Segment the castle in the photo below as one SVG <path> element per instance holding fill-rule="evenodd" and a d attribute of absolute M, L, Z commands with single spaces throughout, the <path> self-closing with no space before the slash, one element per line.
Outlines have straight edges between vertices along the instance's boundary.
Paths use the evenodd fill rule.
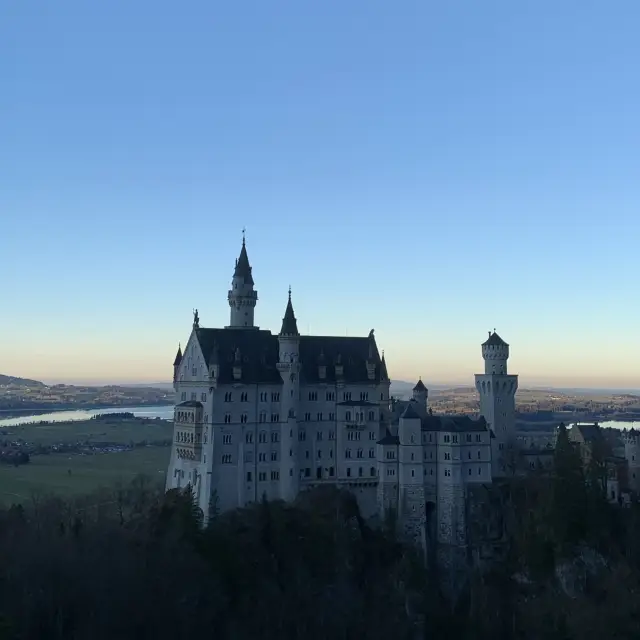
<path fill-rule="evenodd" d="M 258 298 L 244 238 L 228 295 L 230 322 L 226 328 L 203 328 L 196 310 L 192 330 L 184 351 L 179 348 L 174 363 L 174 384 L 177 400 L 174 419 L 174 435 L 166 488 L 190 486 L 206 521 L 213 510 L 224 511 L 266 499 L 293 500 L 301 490 L 328 484 L 347 488 L 356 495 L 364 517 L 381 516 L 393 508 L 408 535 L 418 539 L 431 524 L 439 542 L 464 544 L 464 498 L 469 485 L 487 484 L 509 472 L 507 455 L 515 440 L 515 395 L 518 377 L 507 373 L 508 346 L 494 331 L 481 347 L 486 369 L 474 378 L 481 405 L 481 418 L 434 416 L 428 408 L 428 392 L 421 380 L 416 384 L 411 401 L 392 401 L 386 363 L 378 348 L 373 330 L 363 337 L 307 336 L 299 333 L 290 290 L 279 334 L 255 327 L 254 316 Z"/>

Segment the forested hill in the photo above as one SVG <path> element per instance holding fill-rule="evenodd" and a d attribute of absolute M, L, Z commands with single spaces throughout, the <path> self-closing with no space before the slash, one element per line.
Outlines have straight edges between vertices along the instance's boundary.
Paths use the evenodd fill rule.
<path fill-rule="evenodd" d="M 34 380 L 0 374 L 0 386 L 28 387 L 46 387 L 43 382 Z"/>

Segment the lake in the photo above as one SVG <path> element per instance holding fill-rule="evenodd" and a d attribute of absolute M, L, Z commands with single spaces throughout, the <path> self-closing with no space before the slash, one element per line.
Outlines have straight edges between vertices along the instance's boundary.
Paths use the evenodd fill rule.
<path fill-rule="evenodd" d="M 132 414 L 137 417 L 148 418 L 159 418 L 167 420 L 173 420 L 174 409 L 173 405 L 155 406 L 119 407 L 106 408 L 91 410 L 77 410 L 59 411 L 47 413 L 33 414 L 10 418 L 0 419 L 0 428 L 43 421 L 46 422 L 65 422 L 86 420 L 91 418 L 96 415 L 127 412 Z"/>

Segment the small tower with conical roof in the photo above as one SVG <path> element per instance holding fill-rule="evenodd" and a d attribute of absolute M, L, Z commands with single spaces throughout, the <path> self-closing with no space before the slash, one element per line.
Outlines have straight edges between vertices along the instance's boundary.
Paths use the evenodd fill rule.
<path fill-rule="evenodd" d="M 277 367 L 283 380 L 280 423 L 281 430 L 280 445 L 281 453 L 280 458 L 283 462 L 283 466 L 280 472 L 280 498 L 287 500 L 293 500 L 297 495 L 299 488 L 298 433 L 298 421 L 297 416 L 300 392 L 300 362 L 299 357 L 300 337 L 291 297 L 291 288 L 289 288 L 288 300 L 278 339 L 279 343 L 279 359 Z"/>
<path fill-rule="evenodd" d="M 178 380 L 178 374 L 180 365 L 182 361 L 183 353 L 182 355 L 181 345 L 179 345 L 177 353 L 174 360 L 173 367 L 174 371 L 173 376 L 174 390 L 176 390 L 176 384 Z"/>
<path fill-rule="evenodd" d="M 507 363 L 509 356 L 509 345 L 493 330 L 482 345 L 482 354 L 485 365 L 485 374 L 475 374 L 475 384 L 480 397 L 480 413 L 485 419 L 492 433 L 491 447 L 492 463 L 492 474 L 494 478 L 505 477 L 513 473 L 516 440 L 515 435 L 515 396 L 518 386 L 518 376 L 507 374 Z"/>
<path fill-rule="evenodd" d="M 412 398 L 425 412 L 427 411 L 428 389 L 419 377 L 419 380 L 412 390 Z"/>
<path fill-rule="evenodd" d="M 230 324 L 228 328 L 243 328 L 247 329 L 258 328 L 254 326 L 254 312 L 258 297 L 257 292 L 254 288 L 254 281 L 252 275 L 252 269 L 249 262 L 243 230 L 242 248 L 239 257 L 236 262 L 231 288 L 228 292 L 228 300 L 230 308 Z"/>

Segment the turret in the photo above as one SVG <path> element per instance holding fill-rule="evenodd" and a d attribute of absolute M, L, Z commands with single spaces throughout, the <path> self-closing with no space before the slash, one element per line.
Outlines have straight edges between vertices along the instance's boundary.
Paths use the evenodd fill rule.
<path fill-rule="evenodd" d="M 228 328 L 244 328 L 249 329 L 254 328 L 254 312 L 258 297 L 257 293 L 254 289 L 254 282 L 246 248 L 245 238 L 243 233 L 242 247 L 239 257 L 236 261 L 234 273 L 232 280 L 232 286 L 228 293 L 228 300 L 230 308 L 230 324 Z"/>
<path fill-rule="evenodd" d="M 413 389 L 412 394 L 412 399 L 426 412 L 427 408 L 428 390 L 420 378 L 419 380 Z"/>
<path fill-rule="evenodd" d="M 482 345 L 482 356 L 485 362 L 485 374 L 507 374 L 507 361 L 509 357 L 509 345 L 495 332 L 489 332 L 489 337 Z"/>
<path fill-rule="evenodd" d="M 283 382 L 280 410 L 281 408 L 281 460 L 287 460 L 291 466 L 290 473 L 286 473 L 282 470 L 280 476 L 280 496 L 286 500 L 293 500 L 298 493 L 299 469 L 297 454 L 298 434 L 297 411 L 299 399 L 299 386 L 300 364 L 299 357 L 300 337 L 291 298 L 291 289 L 289 288 L 288 300 L 280 332 L 278 337 L 279 345 L 279 360 L 277 367 Z"/>

